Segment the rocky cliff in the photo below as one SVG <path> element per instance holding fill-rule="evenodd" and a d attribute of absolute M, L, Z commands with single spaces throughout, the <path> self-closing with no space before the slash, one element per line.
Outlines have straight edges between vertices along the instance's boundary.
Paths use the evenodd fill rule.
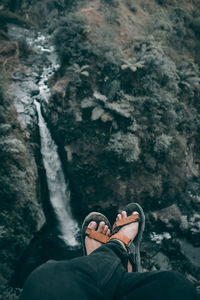
<path fill-rule="evenodd" d="M 183 273 L 197 285 L 200 278 L 199 242 L 200 222 L 200 185 L 199 176 L 200 106 L 199 102 L 200 88 L 199 59 L 200 33 L 200 3 L 196 0 L 186 1 L 172 0 L 164 1 L 158 0 L 146 1 L 118 0 L 106 1 L 38 1 L 4 1 L 0 10 L 1 32 L 1 60 L 4 73 L 8 74 L 8 82 L 2 81 L 4 86 L 9 86 L 13 80 L 11 74 L 19 64 L 25 66 L 26 57 L 37 59 L 37 55 L 28 48 L 24 42 L 9 41 L 6 32 L 5 22 L 19 24 L 50 35 L 60 61 L 60 67 L 47 83 L 50 90 L 50 98 L 48 104 L 43 104 L 43 111 L 52 135 L 57 144 L 66 174 L 69 178 L 72 195 L 72 208 L 75 216 L 80 222 L 89 211 L 98 210 L 106 214 L 113 221 L 118 208 L 131 201 L 139 202 L 144 208 L 147 218 L 146 232 L 142 250 L 143 267 L 148 270 L 173 268 Z M 37 138 L 33 142 L 34 128 L 22 129 L 15 110 L 7 96 L 2 96 L 1 155 L 3 159 L 0 181 L 2 196 L 2 237 L 5 229 L 7 238 L 11 240 L 15 236 L 18 245 L 22 235 L 24 243 L 17 249 L 4 244 L 7 253 L 5 267 L 7 273 L 12 268 L 9 276 L 2 275 L 5 279 L 3 285 L 13 276 L 14 264 L 23 254 L 34 233 L 40 229 L 35 214 L 42 214 L 39 182 L 33 144 L 39 146 Z M 23 216 L 26 208 L 32 222 L 27 222 L 27 215 Z M 44 63 L 40 56 L 40 64 Z"/>
<path fill-rule="evenodd" d="M 30 145 L 30 140 L 27 135 L 27 132 L 23 130 L 17 118 L 17 114 L 11 100 L 3 93 L 1 85 L 0 100 L 0 118 L 1 122 L 0 129 L 0 158 L 1 162 L 0 173 L 0 244 L 1 251 L 0 260 L 0 281 L 1 299 L 7 299 L 4 289 L 9 287 L 14 274 L 14 267 L 17 262 L 35 234 L 40 229 L 44 222 L 44 216 L 41 207 L 38 172 L 36 163 L 33 152 L 34 145 Z M 5 86 L 5 80 L 2 84 Z"/>

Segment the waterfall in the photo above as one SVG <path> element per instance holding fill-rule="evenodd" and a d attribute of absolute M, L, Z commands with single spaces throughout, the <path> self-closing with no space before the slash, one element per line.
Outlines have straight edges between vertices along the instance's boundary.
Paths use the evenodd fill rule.
<path fill-rule="evenodd" d="M 19 26 L 10 24 L 8 27 L 8 33 L 10 40 L 25 40 L 28 45 L 35 50 L 35 63 L 29 62 L 27 64 L 26 74 L 19 70 L 14 74 L 14 80 L 8 92 L 15 98 L 15 104 L 21 123 L 27 128 L 31 128 L 37 121 L 35 115 L 35 106 L 36 106 L 38 117 L 38 123 L 40 132 L 41 146 L 41 150 L 44 166 L 46 170 L 47 182 L 49 191 L 50 201 L 57 218 L 60 227 L 61 237 L 66 243 L 66 244 L 71 246 L 78 245 L 76 238 L 76 234 L 78 233 L 78 224 L 73 220 L 70 208 L 70 196 L 69 183 L 66 183 L 62 166 L 58 153 L 56 145 L 52 138 L 41 112 L 41 108 L 40 103 L 34 99 L 38 99 L 45 104 L 48 104 L 48 101 L 51 94 L 47 83 L 49 79 L 59 67 L 58 57 L 52 44 L 51 43 L 51 37 L 40 32 L 36 33 L 32 31 Z"/>
<path fill-rule="evenodd" d="M 41 144 L 41 150 L 44 166 L 46 170 L 47 181 L 49 192 L 51 205 L 52 205 L 59 221 L 62 238 L 68 245 L 74 246 L 78 244 L 76 239 L 76 235 L 78 231 L 78 227 L 77 223 L 73 220 L 70 208 L 70 196 L 69 183 L 66 183 L 63 171 L 61 162 L 58 154 L 57 147 L 51 136 L 46 123 L 42 115 L 41 110 L 40 104 L 35 99 L 35 103 L 38 115 L 38 123 L 40 132 Z"/>

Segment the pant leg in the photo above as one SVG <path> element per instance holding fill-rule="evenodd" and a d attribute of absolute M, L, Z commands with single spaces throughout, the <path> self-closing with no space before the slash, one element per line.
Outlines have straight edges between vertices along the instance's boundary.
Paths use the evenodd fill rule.
<path fill-rule="evenodd" d="M 20 299 L 23 300 L 65 300 L 69 299 L 74 300 L 86 300 L 90 299 L 94 300 L 97 299 L 99 300 L 112 299 L 121 279 L 126 272 L 126 271 L 122 264 L 126 264 L 127 258 L 123 256 L 123 249 L 119 248 L 113 240 L 107 244 L 100 247 L 87 256 L 81 257 L 68 261 L 50 261 L 42 265 L 31 273 L 27 279 Z"/>
<path fill-rule="evenodd" d="M 199 296 L 191 283 L 178 273 L 165 271 L 159 272 L 133 273 L 127 273 L 126 267 L 127 265 L 127 254 L 119 242 L 112 241 L 100 247 L 88 256 L 77 258 L 70 261 L 49 261 L 35 270 L 28 278 L 25 284 L 21 300 L 85 300 L 92 299 L 105 300 L 109 299 L 142 300 L 146 299 L 151 300 L 199 300 Z"/>
<path fill-rule="evenodd" d="M 142 300 L 146 299 L 151 300 L 200 300 L 200 297 L 192 283 L 183 276 L 177 272 L 171 271 L 153 271 L 155 272 L 135 273 L 126 273 L 123 277 L 120 283 L 117 293 L 118 297 L 117 299 L 130 300 L 134 299 L 137 300 Z"/>

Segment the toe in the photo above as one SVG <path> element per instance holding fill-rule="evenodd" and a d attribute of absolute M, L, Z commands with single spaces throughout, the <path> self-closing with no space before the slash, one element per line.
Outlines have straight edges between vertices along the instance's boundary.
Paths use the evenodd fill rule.
<path fill-rule="evenodd" d="M 139 219 L 139 213 L 135 211 L 131 214 L 137 216 Z M 136 218 L 136 220 L 137 220 L 137 219 Z"/>
<path fill-rule="evenodd" d="M 98 230 L 97 231 L 102 233 L 104 229 L 105 224 L 106 223 L 102 221 L 99 223 Z"/>
<path fill-rule="evenodd" d="M 108 229 L 106 235 L 109 236 L 110 236 L 111 232 L 110 229 Z"/>
<path fill-rule="evenodd" d="M 127 216 L 127 212 L 126 211 L 122 211 L 121 216 L 122 214 L 122 218 L 126 218 Z"/>
<path fill-rule="evenodd" d="M 134 215 L 139 215 L 139 213 L 135 211 L 131 214 Z"/>
<path fill-rule="evenodd" d="M 95 230 L 97 226 L 97 223 L 93 221 L 88 224 L 88 228 L 91 229 Z"/>
<path fill-rule="evenodd" d="M 118 214 L 116 220 L 121 220 L 122 217 L 121 214 Z"/>
<path fill-rule="evenodd" d="M 105 225 L 102 233 L 106 235 L 108 228 L 108 227 L 109 226 Z"/>

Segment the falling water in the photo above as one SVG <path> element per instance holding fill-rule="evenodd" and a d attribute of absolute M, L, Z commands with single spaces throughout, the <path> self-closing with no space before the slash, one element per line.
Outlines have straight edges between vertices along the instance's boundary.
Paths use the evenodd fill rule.
<path fill-rule="evenodd" d="M 35 64 L 28 64 L 26 74 L 21 73 L 18 71 L 14 81 L 10 89 L 10 94 L 14 96 L 15 100 L 15 105 L 22 123 L 25 127 L 30 126 L 35 123 L 35 105 L 38 113 L 38 123 L 40 132 L 41 144 L 41 150 L 44 166 L 46 170 L 47 181 L 51 204 L 57 217 L 62 238 L 68 245 L 73 246 L 78 244 L 76 237 L 78 230 L 78 225 L 73 219 L 70 208 L 70 192 L 68 184 L 65 180 L 61 162 L 58 154 L 57 147 L 51 136 L 46 123 L 42 115 L 40 103 L 34 99 L 38 99 L 42 103 L 47 104 L 51 94 L 47 83 L 49 79 L 59 67 L 58 59 L 56 53 L 52 44 L 50 36 L 44 35 L 40 32 L 37 33 L 37 37 L 34 32 L 15 25 L 10 25 L 8 29 L 9 38 L 12 40 L 25 40 L 27 44 L 35 50 L 35 54 L 37 57 Z M 31 91 L 36 88 L 36 93 Z M 40 62 L 44 62 L 42 66 Z M 38 94 L 35 96 L 32 94 Z"/>
<path fill-rule="evenodd" d="M 76 237 L 78 227 L 77 223 L 73 220 L 72 215 L 70 209 L 70 196 L 69 183 L 66 184 L 64 174 L 62 168 L 61 162 L 58 154 L 57 147 L 51 136 L 46 123 L 41 113 L 41 108 L 39 102 L 35 101 L 36 108 L 37 108 L 39 128 L 40 132 L 41 142 L 41 150 L 44 166 L 46 170 L 47 181 L 49 192 L 50 197 L 50 201 L 53 207 L 59 221 L 61 228 L 62 237 L 68 245 L 74 246 L 78 244 Z"/>

